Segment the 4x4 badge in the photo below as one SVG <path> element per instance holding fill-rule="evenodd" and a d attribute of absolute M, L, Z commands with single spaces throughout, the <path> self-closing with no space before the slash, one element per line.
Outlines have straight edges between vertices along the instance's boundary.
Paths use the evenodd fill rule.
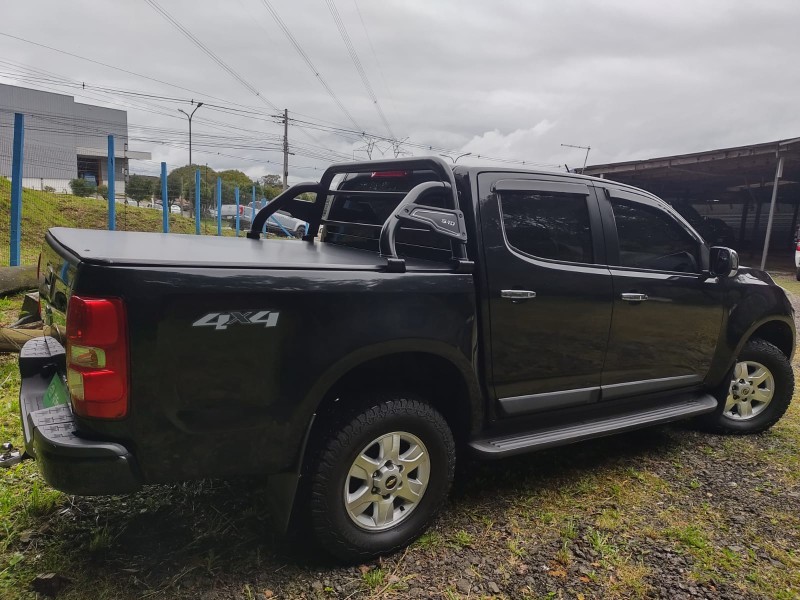
<path fill-rule="evenodd" d="M 216 312 L 208 313 L 193 323 L 192 327 L 201 327 L 208 326 L 213 327 L 217 330 L 224 330 L 229 326 L 234 324 L 253 325 L 263 325 L 266 327 L 275 327 L 278 321 L 279 313 L 265 310 L 259 311 L 235 311 L 224 313 Z"/>

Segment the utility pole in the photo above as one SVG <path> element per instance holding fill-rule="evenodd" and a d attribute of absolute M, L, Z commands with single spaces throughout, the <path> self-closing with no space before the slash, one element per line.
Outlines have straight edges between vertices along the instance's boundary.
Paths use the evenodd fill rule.
<path fill-rule="evenodd" d="M 189 164 L 192 165 L 192 118 L 197 109 L 198 109 L 204 104 L 199 101 L 193 111 L 189 113 L 179 108 L 178 111 L 182 113 L 188 117 L 189 127 Z"/>
<path fill-rule="evenodd" d="M 586 165 L 586 164 L 588 160 L 589 151 L 591 150 L 591 146 L 584 146 L 568 144 L 563 144 L 562 142 L 561 146 L 564 147 L 568 147 L 582 149 L 586 150 L 585 160 L 584 161 L 582 172 L 585 171 Z"/>
<path fill-rule="evenodd" d="M 288 158 L 289 154 L 288 135 L 288 109 L 284 109 L 284 127 L 283 150 L 284 159 L 283 166 L 283 190 L 288 189 Z"/>

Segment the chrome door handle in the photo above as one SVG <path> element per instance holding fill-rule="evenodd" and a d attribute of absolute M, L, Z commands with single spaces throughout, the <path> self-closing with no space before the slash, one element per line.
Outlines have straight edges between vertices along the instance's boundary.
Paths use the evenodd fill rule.
<path fill-rule="evenodd" d="M 501 290 L 501 298 L 516 300 L 520 300 L 531 299 L 536 297 L 536 292 L 527 290 Z"/>
<path fill-rule="evenodd" d="M 640 302 L 648 300 L 648 295 L 641 293 L 622 293 L 620 298 L 624 301 L 633 302 Z"/>

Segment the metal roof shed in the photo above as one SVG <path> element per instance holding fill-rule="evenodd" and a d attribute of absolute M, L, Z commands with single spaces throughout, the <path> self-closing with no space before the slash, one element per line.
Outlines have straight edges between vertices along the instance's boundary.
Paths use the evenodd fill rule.
<path fill-rule="evenodd" d="M 582 173 L 606 178 L 643 188 L 665 198 L 694 202 L 715 201 L 741 204 L 741 217 L 739 221 L 739 242 L 743 243 L 751 204 L 756 207 L 753 232 L 759 231 L 762 204 L 770 200 L 770 215 L 764 234 L 762 265 L 765 261 L 772 233 L 776 201 L 793 204 L 791 224 L 783 223 L 782 228 L 792 234 L 796 228 L 800 201 L 800 137 L 772 142 L 642 160 L 587 166 Z"/>

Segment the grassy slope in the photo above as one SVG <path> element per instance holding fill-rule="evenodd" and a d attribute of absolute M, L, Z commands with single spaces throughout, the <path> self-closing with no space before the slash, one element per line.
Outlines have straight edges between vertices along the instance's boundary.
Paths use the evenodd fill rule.
<path fill-rule="evenodd" d="M 340 568 L 305 557 L 288 556 L 273 540 L 264 516 L 266 491 L 249 482 L 225 484 L 213 482 L 153 487 L 127 498 L 69 498 L 45 486 L 32 461 L 0 472 L 0 598 L 34 598 L 26 587 L 36 574 L 54 571 L 74 579 L 61 598 L 265 598 L 266 589 L 283 598 L 403 598 L 415 586 L 437 598 L 630 598 L 673 597 L 681 585 L 703 597 L 800 598 L 800 502 L 800 389 L 787 416 L 767 434 L 745 437 L 708 436 L 680 427 L 658 428 L 487 465 L 474 465 L 457 485 L 445 518 L 409 550 L 362 569 Z M 14 356 L 0 356 L 0 439 L 21 443 L 16 403 L 18 380 Z M 0 301 L 0 323 L 13 322 L 20 298 Z M 465 579 L 485 592 L 466 594 L 456 585 Z M 500 586 L 501 593 L 488 593 L 488 581 Z"/>
<path fill-rule="evenodd" d="M 22 227 L 22 264 L 36 264 L 41 243 L 48 228 L 58 226 L 94 229 L 107 229 L 107 201 L 24 189 L 23 194 Z M 158 232 L 162 231 L 162 213 L 156 210 L 116 204 L 116 230 Z M 170 232 L 189 234 L 196 232 L 194 220 L 180 215 L 170 214 L 169 219 Z M 10 180 L 0 177 L 0 214 L 6 215 L 10 214 Z M 8 264 L 9 233 L 8 226 L 0 227 L 0 264 Z M 209 221 L 203 221 L 203 234 L 216 234 L 216 224 Z M 231 235 L 232 231 L 225 226 L 222 231 L 226 235 Z"/>

